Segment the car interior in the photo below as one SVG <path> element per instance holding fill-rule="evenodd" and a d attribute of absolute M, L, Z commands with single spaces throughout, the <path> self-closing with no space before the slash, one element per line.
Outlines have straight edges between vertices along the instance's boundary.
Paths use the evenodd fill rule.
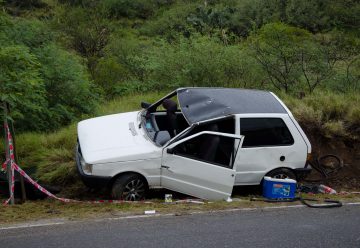
<path fill-rule="evenodd" d="M 189 125 L 186 120 L 174 99 L 164 99 L 160 105 L 156 109 L 151 111 L 149 110 L 146 114 L 146 122 L 145 126 L 148 133 L 151 138 L 157 145 L 162 146 L 172 138 L 187 128 Z"/>
<path fill-rule="evenodd" d="M 210 163 L 226 167 L 232 168 L 234 160 L 237 150 L 234 138 L 226 137 L 217 135 L 207 134 L 202 135 L 198 136 L 184 142 L 175 147 L 174 154 L 175 154 L 193 159 Z M 217 132 L 235 134 L 235 121 L 233 117 L 223 119 L 197 126 L 185 136 L 190 136 L 196 133 L 203 131 L 210 131 Z"/>

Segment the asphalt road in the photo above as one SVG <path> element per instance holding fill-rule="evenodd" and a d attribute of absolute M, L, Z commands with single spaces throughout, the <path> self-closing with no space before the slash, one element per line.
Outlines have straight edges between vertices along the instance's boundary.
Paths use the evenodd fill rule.
<path fill-rule="evenodd" d="M 0 230 L 0 248 L 15 247 L 20 248 L 83 247 L 89 248 L 94 247 L 188 247 L 292 247 L 360 247 L 360 205 L 355 206 L 346 206 L 336 209 L 323 209 L 297 208 L 226 212 L 218 213 L 208 213 L 180 216 L 170 216 L 130 219 L 103 220 L 72 223 L 43 227 L 22 228 L 6 230 Z"/>

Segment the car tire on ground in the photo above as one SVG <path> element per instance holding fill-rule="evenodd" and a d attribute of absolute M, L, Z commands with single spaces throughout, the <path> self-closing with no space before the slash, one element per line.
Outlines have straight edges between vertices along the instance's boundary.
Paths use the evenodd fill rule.
<path fill-rule="evenodd" d="M 296 180 L 296 176 L 293 171 L 289 170 L 291 169 L 281 168 L 280 168 L 273 170 L 266 174 L 266 176 L 273 178 L 280 179 L 292 179 Z"/>
<path fill-rule="evenodd" d="M 144 199 L 148 189 L 148 185 L 145 179 L 139 175 L 135 174 L 124 174 L 126 175 L 122 175 L 115 180 L 112 187 L 112 192 L 111 192 L 113 200 L 114 199 L 128 201 L 137 201 L 142 200 Z"/>

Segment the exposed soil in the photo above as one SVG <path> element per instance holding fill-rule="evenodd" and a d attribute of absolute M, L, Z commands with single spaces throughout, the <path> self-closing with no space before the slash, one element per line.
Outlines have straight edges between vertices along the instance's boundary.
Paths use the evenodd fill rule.
<path fill-rule="evenodd" d="M 333 154 L 339 157 L 343 160 L 344 166 L 336 173 L 330 177 L 320 182 L 331 187 L 338 191 L 360 191 L 360 141 L 348 140 L 344 140 L 344 138 L 331 138 L 331 139 L 320 136 L 315 133 L 313 133 L 307 137 L 309 137 L 312 145 L 312 150 L 313 158 L 317 156 L 323 156 L 327 154 Z M 313 170 L 307 179 L 321 179 L 321 174 Z"/>

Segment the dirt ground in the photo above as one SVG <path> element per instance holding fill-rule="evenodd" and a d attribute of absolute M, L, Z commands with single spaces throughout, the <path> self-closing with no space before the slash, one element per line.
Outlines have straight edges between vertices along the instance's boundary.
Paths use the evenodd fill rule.
<path fill-rule="evenodd" d="M 338 191 L 360 191 L 360 141 L 338 139 L 334 138 L 330 139 L 322 137 L 315 135 L 309 135 L 312 146 L 313 152 L 313 158 L 317 156 L 323 156 L 328 154 L 332 154 L 337 156 L 343 160 L 343 168 L 328 178 L 321 181 L 322 183 L 331 187 Z M 321 179 L 321 175 L 314 169 L 307 179 Z"/>

